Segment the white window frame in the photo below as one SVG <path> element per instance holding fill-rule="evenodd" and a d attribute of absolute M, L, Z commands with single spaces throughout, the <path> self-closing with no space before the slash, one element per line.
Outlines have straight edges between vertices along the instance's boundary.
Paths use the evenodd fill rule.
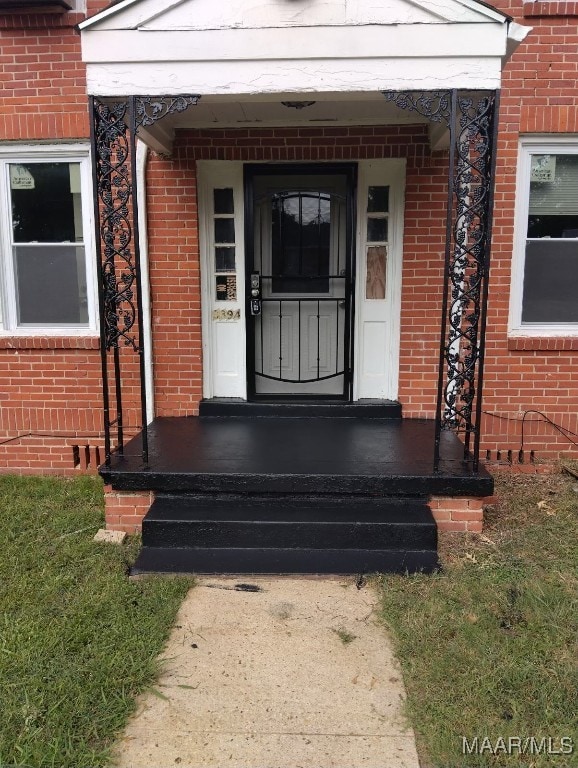
<path fill-rule="evenodd" d="M 561 337 L 578 336 L 578 323 L 522 323 L 522 303 L 530 193 L 531 154 L 578 154 L 578 136 L 523 136 L 520 141 L 518 158 L 515 213 L 514 242 L 510 303 L 509 335 L 521 337 L 531 336 L 536 337 Z"/>
<path fill-rule="evenodd" d="M 0 146 L 0 336 L 68 336 L 98 336 L 98 297 L 96 273 L 90 154 L 89 144 L 84 143 L 68 144 L 13 144 Z M 87 325 L 17 325 L 16 287 L 10 231 L 11 223 L 10 213 L 11 207 L 9 180 L 9 163 L 43 163 L 57 162 L 78 163 L 80 167 L 81 183 L 81 199 L 87 287 L 88 321 Z"/>

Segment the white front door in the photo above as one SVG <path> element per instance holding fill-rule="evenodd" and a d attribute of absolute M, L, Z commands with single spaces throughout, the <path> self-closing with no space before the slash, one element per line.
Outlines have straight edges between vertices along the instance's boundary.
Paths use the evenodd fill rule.
<path fill-rule="evenodd" d="M 252 247 L 247 248 L 248 269 L 259 294 L 255 305 L 248 315 L 249 342 L 253 367 L 253 393 L 257 396 L 316 396 L 349 398 L 349 311 L 351 295 L 350 266 L 350 225 L 347 214 L 348 176 L 342 167 L 334 173 L 316 173 L 264 174 L 260 168 L 251 177 L 248 187 L 249 203 L 253 212 Z"/>

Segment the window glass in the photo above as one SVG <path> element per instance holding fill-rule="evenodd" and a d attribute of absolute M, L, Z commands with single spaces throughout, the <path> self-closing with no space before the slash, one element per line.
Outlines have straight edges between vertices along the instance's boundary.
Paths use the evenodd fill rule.
<path fill-rule="evenodd" d="M 223 219 L 219 218 L 215 218 L 214 223 L 215 239 L 215 243 L 228 243 L 235 244 L 235 233 L 234 218 L 229 218 Z"/>
<path fill-rule="evenodd" d="M 389 187 L 385 186 L 370 186 L 368 192 L 368 203 L 367 212 L 381 212 L 383 213 L 388 212 L 389 200 Z"/>
<path fill-rule="evenodd" d="M 274 277 L 271 287 L 275 293 L 306 293 L 327 292 L 329 288 L 329 278 L 331 231 L 331 199 L 329 194 L 322 192 L 299 191 L 274 194 L 272 202 L 272 269 Z"/>
<path fill-rule="evenodd" d="M 214 203 L 214 214 L 234 214 L 234 205 L 233 188 L 224 188 L 222 189 L 213 189 Z"/>
<path fill-rule="evenodd" d="M 8 319 L 8 326 L 32 326 L 54 328 L 61 326 L 86 327 L 90 324 L 87 278 L 86 255 L 82 214 L 81 163 L 61 161 L 48 162 L 10 161 L 3 179 L 7 184 L 10 203 L 10 216 L 5 243 L 8 251 L 6 257 L 13 275 L 15 316 Z"/>
<path fill-rule="evenodd" d="M 368 218 L 367 223 L 367 240 L 370 242 L 383 242 L 387 241 L 388 233 L 388 220 L 385 218 Z"/>
<path fill-rule="evenodd" d="M 530 154 L 530 170 L 527 236 L 525 251 L 521 322 L 535 324 L 578 323 L 578 154 L 536 153 Z"/>
<path fill-rule="evenodd" d="M 16 282 L 17 316 L 18 324 L 49 325 L 69 324 L 74 325 L 88 324 L 88 311 L 85 254 L 84 248 L 71 245 L 16 245 L 14 249 L 14 263 Z"/>
<path fill-rule="evenodd" d="M 578 241 L 558 241 L 546 238 L 541 240 L 529 240 L 526 246 L 522 309 L 522 322 L 537 323 L 578 323 Z"/>
<path fill-rule="evenodd" d="M 235 271 L 235 246 L 230 247 L 215 247 L 215 268 L 217 272 Z"/>
<path fill-rule="evenodd" d="M 214 258 L 215 284 L 215 301 L 237 301 L 236 261 L 236 250 L 234 208 L 234 196 L 233 187 L 213 188 Z"/>
<path fill-rule="evenodd" d="M 578 155 L 548 154 L 532 154 L 531 159 L 529 213 L 527 234 L 529 238 L 578 238 Z"/>
<path fill-rule="evenodd" d="M 83 240 L 81 208 L 80 163 L 36 163 L 10 164 L 9 172 L 12 207 L 12 222 L 14 242 L 20 243 L 31 242 L 77 242 Z"/>

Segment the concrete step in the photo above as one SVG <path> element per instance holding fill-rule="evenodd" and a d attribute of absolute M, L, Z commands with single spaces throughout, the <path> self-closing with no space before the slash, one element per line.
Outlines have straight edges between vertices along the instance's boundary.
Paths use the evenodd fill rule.
<path fill-rule="evenodd" d="M 399 572 L 431 571 L 438 567 L 436 524 L 424 498 L 387 498 L 343 495 L 221 494 L 173 494 L 158 495 L 142 523 L 143 548 L 133 569 L 134 573 L 160 572 L 231 573 L 353 573 L 380 571 Z"/>

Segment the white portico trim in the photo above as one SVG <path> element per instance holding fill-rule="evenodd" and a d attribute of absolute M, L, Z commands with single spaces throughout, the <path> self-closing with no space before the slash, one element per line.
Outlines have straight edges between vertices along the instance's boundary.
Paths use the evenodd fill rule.
<path fill-rule="evenodd" d="M 81 23 L 83 60 L 87 63 L 88 93 L 101 96 L 134 94 L 163 95 L 194 93 L 217 97 L 310 93 L 325 94 L 366 93 L 384 90 L 473 89 L 499 89 L 503 62 L 529 30 L 512 22 L 507 16 L 473 0 L 419 0 L 384 0 L 380 3 L 365 3 L 360 0 L 296 0 L 265 0 L 249 3 L 243 0 L 180 0 L 126 0 Z"/>

